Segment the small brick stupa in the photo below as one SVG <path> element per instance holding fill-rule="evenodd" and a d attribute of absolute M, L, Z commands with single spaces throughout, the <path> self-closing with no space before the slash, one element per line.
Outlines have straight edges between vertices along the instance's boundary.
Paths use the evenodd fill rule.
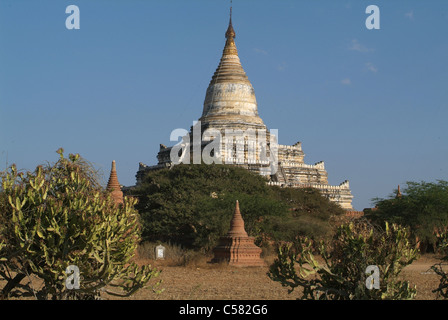
<path fill-rule="evenodd" d="M 402 194 L 400 189 L 400 185 L 398 185 L 398 191 L 397 189 L 396 199 L 398 199 L 402 198 Z"/>
<path fill-rule="evenodd" d="M 115 160 L 112 161 L 112 166 L 110 175 L 108 183 L 106 189 L 111 192 L 112 198 L 113 198 L 115 203 L 118 204 L 123 204 L 123 193 L 117 177 L 116 166 Z"/>
<path fill-rule="evenodd" d="M 265 262 L 260 256 L 262 250 L 254 244 L 254 238 L 248 236 L 248 235 L 244 228 L 244 222 L 241 215 L 239 207 L 239 203 L 237 200 L 236 205 L 235 212 L 230 224 L 230 229 L 226 235 L 220 238 L 218 245 L 213 249 L 214 257 L 211 261 L 212 263 L 227 262 L 229 265 L 246 267 L 251 266 L 265 266 Z"/>

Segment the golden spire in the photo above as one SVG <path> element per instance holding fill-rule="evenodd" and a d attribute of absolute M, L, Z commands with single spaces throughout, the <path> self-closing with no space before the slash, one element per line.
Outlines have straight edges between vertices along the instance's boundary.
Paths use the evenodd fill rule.
<path fill-rule="evenodd" d="M 230 15 L 229 24 L 227 30 L 225 34 L 226 39 L 225 49 L 224 47 L 223 55 L 238 55 L 238 54 L 234 39 L 236 36 L 236 34 L 232 24 L 232 6 L 230 9 Z"/>
<path fill-rule="evenodd" d="M 225 32 L 226 41 L 221 60 L 219 65 L 212 78 L 210 84 L 221 83 L 226 82 L 239 83 L 250 84 L 246 74 L 243 69 L 239 60 L 238 53 L 234 39 L 236 35 L 232 22 L 232 8 L 230 8 L 230 13 L 229 24 L 226 33 Z"/>
<path fill-rule="evenodd" d="M 227 39 L 231 38 L 235 38 L 236 34 L 233 28 L 232 21 L 232 7 L 230 7 L 230 14 L 229 25 L 227 30 L 225 36 Z"/>

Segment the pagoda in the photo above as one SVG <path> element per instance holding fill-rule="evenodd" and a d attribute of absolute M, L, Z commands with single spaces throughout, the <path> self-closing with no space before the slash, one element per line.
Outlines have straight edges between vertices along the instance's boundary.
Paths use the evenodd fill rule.
<path fill-rule="evenodd" d="M 258 107 L 254 89 L 243 68 L 240 60 L 235 42 L 236 34 L 232 21 L 232 8 L 229 23 L 225 35 L 226 41 L 219 64 L 207 88 L 202 110 L 202 115 L 190 129 L 188 136 L 182 142 L 171 148 L 161 144 L 157 157 L 158 161 L 156 165 L 150 166 L 140 163 L 136 177 L 138 186 L 147 171 L 170 168 L 177 164 L 173 159 L 173 155 L 181 154 L 179 162 L 186 163 L 201 163 L 201 159 L 195 162 L 195 150 L 207 154 L 213 154 L 214 162 L 235 165 L 258 173 L 267 176 L 271 185 L 277 185 L 282 187 L 305 188 L 309 187 L 317 189 L 330 200 L 337 203 L 346 210 L 352 210 L 352 196 L 348 179 L 336 186 L 329 185 L 327 172 L 323 161 L 312 164 L 305 164 L 301 141 L 291 146 L 278 144 L 276 130 L 268 130 L 258 112 Z M 194 140 L 195 129 L 200 131 L 200 142 Z M 182 145 L 183 149 L 178 152 L 177 145 Z"/>
<path fill-rule="evenodd" d="M 262 249 L 255 245 L 253 237 L 249 237 L 244 227 L 244 221 L 240 212 L 238 200 L 236 201 L 236 205 L 233 217 L 230 223 L 230 228 L 227 234 L 219 239 L 218 245 L 213 249 L 214 257 L 211 261 L 213 263 L 225 262 L 233 266 L 242 266 L 246 267 L 251 266 L 265 266 L 264 260 L 260 257 Z"/>
<path fill-rule="evenodd" d="M 110 175 L 106 189 L 107 190 L 111 192 L 111 195 L 113 199 L 116 204 L 123 204 L 123 192 L 122 192 L 120 184 L 117 177 L 116 164 L 115 160 L 113 160 Z"/>

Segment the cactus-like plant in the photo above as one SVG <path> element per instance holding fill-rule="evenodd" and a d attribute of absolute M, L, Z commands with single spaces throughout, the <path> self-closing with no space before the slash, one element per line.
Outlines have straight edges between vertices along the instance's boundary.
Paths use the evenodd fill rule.
<path fill-rule="evenodd" d="M 447 268 L 448 262 L 447 264 L 448 258 L 448 230 L 445 226 L 445 228 L 436 230 L 435 234 L 437 238 L 438 242 L 438 246 L 440 250 L 443 255 L 440 262 L 430 267 L 439 277 L 439 286 L 432 291 L 437 294 L 438 298 L 448 299 L 448 275 Z"/>
<path fill-rule="evenodd" d="M 64 157 L 62 148 L 58 152 L 61 158 L 52 166 L 38 166 L 34 172 L 20 173 L 14 165 L 3 175 L 1 187 L 0 206 L 3 210 L 2 217 L 5 223 L 0 230 L 0 254 L 0 279 L 6 280 L 6 284 L 0 293 L 5 299 L 17 288 L 25 288 L 25 292 L 41 299 L 65 299 L 70 298 L 85 299 L 98 297 L 103 290 L 110 294 L 128 296 L 147 284 L 150 279 L 158 276 L 158 271 L 148 266 L 138 267 L 132 260 L 140 238 L 140 226 L 138 213 L 134 208 L 136 200 L 132 198 L 125 198 L 122 205 L 115 204 L 109 193 L 101 188 L 90 167 L 79 155 L 70 155 L 68 159 Z M 66 286 L 66 270 L 69 265 L 78 266 L 80 273 L 80 289 L 71 289 Z M 37 277 L 43 282 L 40 287 L 34 286 L 32 280 Z M 19 284 L 24 277 L 31 281 L 25 286 Z"/>
<path fill-rule="evenodd" d="M 339 226 L 331 242 L 327 243 L 323 241 L 316 243 L 305 237 L 300 237 L 293 243 L 280 245 L 277 250 L 278 257 L 270 267 L 268 275 L 272 280 L 280 282 L 282 286 L 289 287 L 289 294 L 297 288 L 303 288 L 302 299 L 354 300 L 369 299 L 413 299 L 416 294 L 416 288 L 410 286 L 407 281 L 399 281 L 398 276 L 403 268 L 418 257 L 417 249 L 411 245 L 408 239 L 408 230 L 396 224 L 389 226 L 386 222 L 385 231 L 370 225 L 366 220 L 359 220 Z M 370 275 L 365 272 L 370 264 L 379 268 L 379 288 L 368 288 L 366 281 Z M 315 256 L 316 252 L 320 256 L 321 264 Z"/>

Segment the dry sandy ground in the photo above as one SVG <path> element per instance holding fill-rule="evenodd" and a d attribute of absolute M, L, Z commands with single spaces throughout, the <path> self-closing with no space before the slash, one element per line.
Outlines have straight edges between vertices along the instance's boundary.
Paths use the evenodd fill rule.
<path fill-rule="evenodd" d="M 217 264 L 208 264 L 206 259 L 187 266 L 174 266 L 170 261 L 159 261 L 150 260 L 138 262 L 151 265 L 162 271 L 158 279 L 163 280 L 158 289 L 165 289 L 157 295 L 149 288 L 142 289 L 128 299 L 137 300 L 294 300 L 300 297 L 300 292 L 295 292 L 288 294 L 287 288 L 283 287 L 277 282 L 272 281 L 267 275 L 268 267 L 258 267 L 240 268 Z M 403 270 L 402 278 L 417 286 L 417 300 L 434 300 L 438 297 L 430 291 L 438 287 L 439 277 L 428 269 L 433 265 L 440 262 L 435 256 L 425 255 Z M 102 296 L 106 299 L 118 299 L 111 296 Z M 0 281 L 0 289 L 5 283 Z M 272 258 L 267 260 L 268 264 L 272 262 Z"/>
<path fill-rule="evenodd" d="M 156 260 L 150 263 L 162 271 L 159 278 L 164 282 L 159 286 L 165 290 L 161 293 L 156 295 L 148 289 L 141 290 L 131 298 L 136 299 L 181 300 L 293 300 L 301 297 L 299 292 L 288 293 L 287 288 L 283 287 L 277 282 L 272 281 L 267 275 L 268 267 L 260 267 L 242 268 L 219 265 L 212 265 L 205 263 L 184 267 L 168 266 Z M 417 300 L 434 300 L 438 297 L 430 291 L 438 287 L 439 281 L 438 276 L 428 269 L 433 265 L 441 261 L 431 255 L 425 255 L 402 271 L 403 279 L 410 281 L 411 285 L 417 285 Z"/>

